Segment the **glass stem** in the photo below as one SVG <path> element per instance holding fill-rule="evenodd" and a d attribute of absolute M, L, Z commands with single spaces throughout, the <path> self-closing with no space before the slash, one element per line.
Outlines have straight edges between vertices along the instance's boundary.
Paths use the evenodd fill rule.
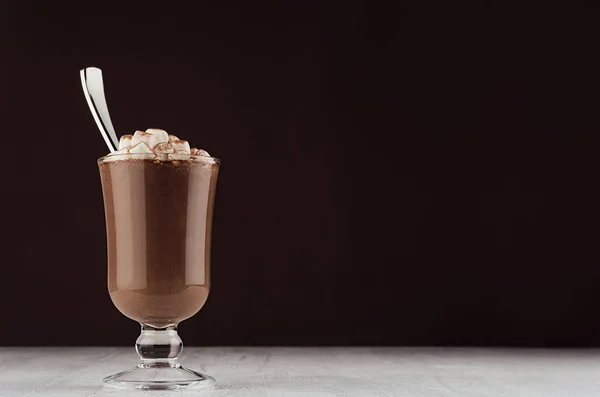
<path fill-rule="evenodd" d="M 137 366 L 141 368 L 164 367 L 180 367 L 178 357 L 183 349 L 182 341 L 177 332 L 177 327 L 156 328 L 146 325 L 141 325 L 141 333 L 136 342 L 136 350 L 142 361 Z"/>

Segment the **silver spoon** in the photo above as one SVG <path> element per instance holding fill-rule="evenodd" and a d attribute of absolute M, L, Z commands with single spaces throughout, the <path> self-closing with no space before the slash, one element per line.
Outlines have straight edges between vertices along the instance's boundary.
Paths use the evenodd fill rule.
<path fill-rule="evenodd" d="M 111 153 L 118 149 L 118 140 L 113 126 L 110 117 L 105 97 L 103 83 L 102 72 L 99 68 L 93 67 L 88 67 L 80 71 L 82 86 L 88 105 L 96 123 Z"/>

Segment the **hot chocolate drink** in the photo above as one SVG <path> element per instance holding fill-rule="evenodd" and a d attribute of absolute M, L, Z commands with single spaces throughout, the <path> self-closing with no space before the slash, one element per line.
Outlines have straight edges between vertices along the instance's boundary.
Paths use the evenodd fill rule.
<path fill-rule="evenodd" d="M 149 130 L 121 138 L 120 150 L 99 160 L 99 165 L 104 197 L 107 231 L 108 265 L 108 287 L 112 301 L 124 315 L 145 325 L 155 328 L 171 327 L 192 316 L 202 308 L 208 296 L 210 285 L 210 243 L 213 203 L 219 163 L 205 152 L 189 148 L 189 144 L 159 130 Z"/>

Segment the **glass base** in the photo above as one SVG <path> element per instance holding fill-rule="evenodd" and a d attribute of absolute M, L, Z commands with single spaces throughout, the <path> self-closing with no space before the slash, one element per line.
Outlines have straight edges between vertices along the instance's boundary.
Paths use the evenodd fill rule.
<path fill-rule="evenodd" d="M 142 324 L 141 333 L 136 342 L 136 351 L 140 357 L 141 361 L 136 367 L 107 377 L 103 379 L 104 387 L 121 390 L 166 390 L 189 389 L 203 389 L 212 387 L 215 382 L 213 377 L 182 367 L 178 361 L 178 357 L 182 351 L 183 345 L 175 326 L 159 329 Z"/>
<path fill-rule="evenodd" d="M 103 379 L 104 386 L 108 388 L 122 390 L 160 390 L 203 389 L 212 387 L 215 383 L 215 379 L 207 375 L 190 370 L 179 365 L 152 365 L 150 366 L 141 364 L 133 368 L 107 377 Z"/>

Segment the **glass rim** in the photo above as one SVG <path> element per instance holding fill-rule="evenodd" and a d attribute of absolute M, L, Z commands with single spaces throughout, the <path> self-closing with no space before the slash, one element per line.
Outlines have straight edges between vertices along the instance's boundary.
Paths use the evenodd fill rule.
<path fill-rule="evenodd" d="M 124 153 L 120 154 L 111 154 L 105 155 L 97 159 L 98 164 L 111 161 L 110 159 L 145 159 L 152 160 L 157 159 L 157 154 L 151 153 Z M 188 156 L 184 159 L 178 159 L 162 160 L 165 161 L 177 161 L 196 160 L 200 160 L 206 162 L 213 162 L 220 165 L 220 159 L 215 157 L 209 156 L 180 154 L 172 153 L 167 155 L 184 156 Z"/>

